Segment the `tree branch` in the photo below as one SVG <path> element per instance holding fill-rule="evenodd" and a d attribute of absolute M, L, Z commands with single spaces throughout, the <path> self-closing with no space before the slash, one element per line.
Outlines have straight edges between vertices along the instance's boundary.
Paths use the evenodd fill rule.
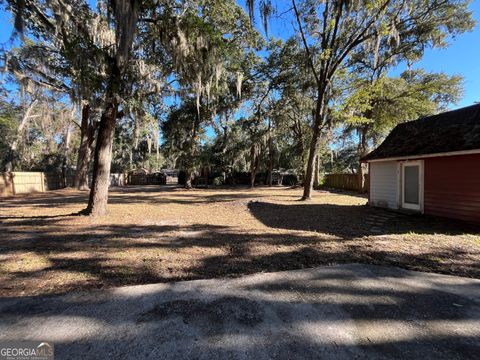
<path fill-rule="evenodd" d="M 299 29 L 305 49 L 309 63 L 318 87 L 319 82 L 319 78 L 310 52 L 301 23 L 300 17 L 296 4 L 295 0 L 292 0 L 292 4 Z"/>

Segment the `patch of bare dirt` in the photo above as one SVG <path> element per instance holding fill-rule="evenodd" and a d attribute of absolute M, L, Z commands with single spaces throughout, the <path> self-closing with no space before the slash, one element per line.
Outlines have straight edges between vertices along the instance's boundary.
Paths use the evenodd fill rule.
<path fill-rule="evenodd" d="M 72 290 L 205 278 L 232 276 L 257 272 L 296 269 L 334 263 L 357 262 L 393 265 L 411 269 L 480 278 L 480 230 L 470 225 L 455 221 L 411 215 L 402 215 L 366 206 L 366 198 L 355 195 L 318 191 L 311 202 L 298 201 L 302 190 L 281 187 L 249 189 L 244 188 L 188 190 L 171 187 L 146 186 L 111 189 L 108 215 L 99 219 L 81 216 L 69 216 L 85 208 L 88 193 L 67 190 L 3 199 L 0 208 L 0 296 L 22 296 L 65 292 Z"/>

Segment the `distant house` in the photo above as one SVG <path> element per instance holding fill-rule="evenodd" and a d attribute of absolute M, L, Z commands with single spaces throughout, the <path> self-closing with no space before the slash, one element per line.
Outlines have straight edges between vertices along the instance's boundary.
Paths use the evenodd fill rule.
<path fill-rule="evenodd" d="M 370 177 L 369 204 L 373 206 L 410 210 L 431 215 L 461 219 L 480 223 L 480 104 L 475 105 L 397 125 L 381 145 L 361 160 L 368 163 Z"/>

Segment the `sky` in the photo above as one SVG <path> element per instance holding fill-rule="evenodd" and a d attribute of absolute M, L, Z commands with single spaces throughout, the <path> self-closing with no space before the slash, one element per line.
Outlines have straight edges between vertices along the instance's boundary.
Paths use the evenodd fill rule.
<path fill-rule="evenodd" d="M 480 101 L 480 0 L 474 0 L 470 6 L 477 24 L 472 32 L 465 33 L 450 41 L 451 45 L 447 48 L 443 49 L 428 49 L 425 54 L 422 60 L 414 65 L 413 68 L 423 68 L 430 72 L 442 72 L 451 75 L 460 75 L 464 77 L 464 98 L 455 106 L 451 106 L 454 108 L 468 106 Z"/>
<path fill-rule="evenodd" d="M 480 101 L 480 24 L 480 0 L 473 0 L 470 6 L 477 24 L 475 28 L 472 32 L 461 35 L 456 38 L 451 40 L 451 45 L 444 49 L 427 49 L 422 60 L 412 66 L 415 68 L 423 68 L 427 71 L 432 72 L 443 72 L 450 75 L 460 75 L 464 77 L 464 97 L 459 103 L 452 106 L 452 108 L 467 106 Z M 278 38 L 286 39 L 293 34 L 294 19 L 290 10 L 290 2 L 285 0 L 277 0 L 277 14 L 273 17 L 269 23 L 269 35 Z M 8 41 L 12 33 L 11 16 L 1 8 L 0 11 L 0 46 L 8 46 Z M 398 75 L 404 68 L 400 67 L 392 71 L 392 75 Z M 261 28 L 259 16 L 257 12 L 256 20 L 257 28 Z M 246 9 L 245 0 L 238 0 L 238 3 Z"/>
<path fill-rule="evenodd" d="M 451 39 L 449 47 L 442 49 L 427 49 L 422 60 L 414 64 L 411 68 L 422 68 L 429 72 L 441 72 L 451 75 L 460 75 L 464 77 L 464 96 L 460 102 L 451 106 L 452 109 L 471 105 L 476 102 L 480 102 L 480 0 L 475 0 L 470 4 L 470 8 L 473 12 L 473 16 L 477 24 L 472 32 L 462 34 L 455 39 Z M 278 38 L 286 39 L 292 35 L 295 23 L 292 12 L 288 11 L 290 7 L 290 1 L 282 0 L 277 0 L 277 14 L 272 19 L 269 24 L 269 35 Z M 404 65 L 392 70 L 391 75 L 395 76 L 400 74 L 405 69 Z M 259 15 L 257 10 L 256 19 L 257 28 L 261 27 L 261 23 Z M 240 0 L 238 3 L 245 8 L 245 0 Z"/>

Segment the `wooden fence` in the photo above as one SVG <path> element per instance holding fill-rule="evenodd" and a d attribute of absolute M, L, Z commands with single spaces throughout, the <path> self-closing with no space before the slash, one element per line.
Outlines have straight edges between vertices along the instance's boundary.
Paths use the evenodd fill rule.
<path fill-rule="evenodd" d="M 357 191 L 367 192 L 369 188 L 369 178 L 368 174 L 364 174 L 363 189 L 360 189 L 360 184 L 359 175 L 355 174 L 326 174 L 324 180 L 324 186 L 331 188 L 337 189 Z"/>
<path fill-rule="evenodd" d="M 44 173 L 40 172 L 12 172 L 10 173 L 2 173 L 0 177 L 0 194 L 5 195 L 23 194 L 27 193 L 40 192 L 45 192 L 45 182 Z"/>
<path fill-rule="evenodd" d="M 26 172 L 11 172 L 9 173 L 0 173 L 0 196 L 9 196 L 18 194 L 22 194 L 38 192 L 43 192 L 49 190 L 54 190 L 66 187 L 73 187 L 73 174 L 67 174 L 66 181 L 66 185 L 61 173 Z M 110 186 L 125 186 L 125 178 L 124 174 L 111 173 L 110 176 Z M 92 181 L 89 178 L 89 183 Z"/>
<path fill-rule="evenodd" d="M 61 189 L 67 187 L 73 187 L 74 185 L 74 173 L 72 172 L 68 172 L 65 179 L 64 178 L 62 174 L 57 172 L 46 172 L 45 174 L 44 172 L 45 179 L 45 183 L 46 187 L 45 190 L 54 190 Z"/>

